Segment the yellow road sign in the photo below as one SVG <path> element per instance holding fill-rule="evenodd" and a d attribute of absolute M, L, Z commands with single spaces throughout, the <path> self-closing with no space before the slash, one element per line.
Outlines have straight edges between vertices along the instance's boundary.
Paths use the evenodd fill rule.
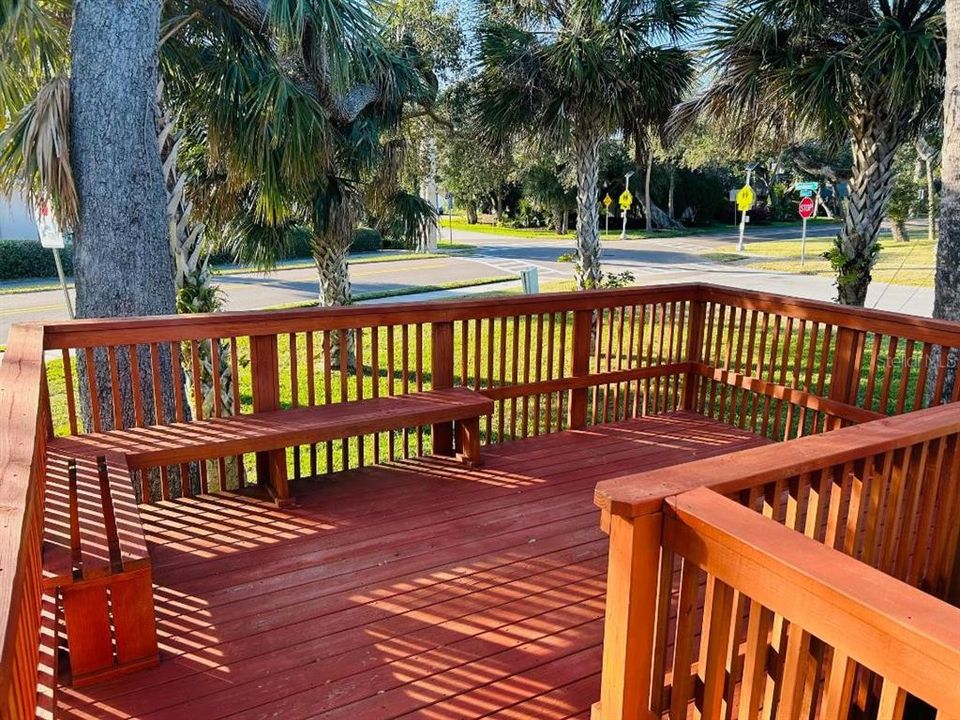
<path fill-rule="evenodd" d="M 613 201 L 610 195 L 606 194 L 602 201 L 604 206 L 607 208 L 609 208 Z"/>
<path fill-rule="evenodd" d="M 738 209 L 745 212 L 751 208 L 753 204 L 755 196 L 754 192 L 749 185 L 744 185 L 738 192 L 736 198 Z"/>
<path fill-rule="evenodd" d="M 633 197 L 629 190 L 625 190 L 619 197 L 619 203 L 620 207 L 624 210 L 629 210 L 632 204 Z"/>

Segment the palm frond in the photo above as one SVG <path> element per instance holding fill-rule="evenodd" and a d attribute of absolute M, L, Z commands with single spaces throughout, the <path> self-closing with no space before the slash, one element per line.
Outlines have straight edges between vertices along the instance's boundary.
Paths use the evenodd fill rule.
<path fill-rule="evenodd" d="M 22 109 L 0 136 L 0 190 L 8 192 L 17 187 L 25 188 L 32 199 L 50 198 L 59 223 L 64 228 L 75 227 L 78 213 L 78 200 L 70 160 L 70 88 L 68 78 L 58 75 L 41 88 L 34 100 Z"/>

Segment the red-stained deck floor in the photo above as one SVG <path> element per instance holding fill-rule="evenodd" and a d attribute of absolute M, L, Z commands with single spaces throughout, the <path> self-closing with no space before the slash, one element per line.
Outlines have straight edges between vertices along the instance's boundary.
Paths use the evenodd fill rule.
<path fill-rule="evenodd" d="M 427 458 L 345 473 L 294 486 L 301 507 L 285 511 L 246 496 L 218 495 L 141 507 L 153 563 L 162 660 L 159 667 L 87 689 L 61 688 L 58 717 L 215 719 L 219 718 L 313 718 L 358 720 L 396 718 L 585 718 L 598 696 L 607 538 L 600 531 L 591 493 L 599 480 L 757 445 L 764 439 L 696 415 L 680 413 L 520 441 L 485 449 L 485 467 L 471 472 L 449 459 Z"/>

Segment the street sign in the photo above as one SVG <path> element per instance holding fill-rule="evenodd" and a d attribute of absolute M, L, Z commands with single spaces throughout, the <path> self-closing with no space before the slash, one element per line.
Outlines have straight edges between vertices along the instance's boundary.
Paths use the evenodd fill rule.
<path fill-rule="evenodd" d="M 805 220 L 815 215 L 815 203 L 811 197 L 805 197 L 800 201 L 798 209 L 800 217 Z"/>
<path fill-rule="evenodd" d="M 629 210 L 632 205 L 633 197 L 629 190 L 625 190 L 619 197 L 619 203 L 620 207 L 624 210 Z"/>
<path fill-rule="evenodd" d="M 66 283 L 62 262 L 59 255 L 59 250 L 65 247 L 64 235 L 48 202 L 42 199 L 35 213 L 35 218 L 39 236 L 42 247 L 51 249 L 54 257 L 55 264 L 69 317 L 74 319 L 74 311 Z"/>
<path fill-rule="evenodd" d="M 816 181 L 797 182 L 794 187 L 800 193 L 801 197 L 809 197 L 816 193 L 819 189 L 819 183 Z"/>
<path fill-rule="evenodd" d="M 606 194 L 602 201 L 605 208 L 609 209 L 609 208 L 612 203 L 613 202 L 611 197 L 608 192 L 608 194 Z"/>
<path fill-rule="evenodd" d="M 743 212 L 749 210 L 753 204 L 755 196 L 754 192 L 749 185 L 744 185 L 738 192 L 736 197 L 738 209 Z"/>
<path fill-rule="evenodd" d="M 62 249 L 65 247 L 64 236 L 60 229 L 52 210 L 52 209 L 46 201 L 41 201 L 36 212 L 36 223 L 41 246 L 45 248 L 56 249 Z"/>

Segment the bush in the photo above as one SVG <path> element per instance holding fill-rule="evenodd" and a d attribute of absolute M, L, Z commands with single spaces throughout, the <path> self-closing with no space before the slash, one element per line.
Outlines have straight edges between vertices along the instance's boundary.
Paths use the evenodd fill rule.
<path fill-rule="evenodd" d="M 367 227 L 360 227 L 355 231 L 350 248 L 350 253 L 376 252 L 381 250 L 383 246 L 383 238 L 380 232 L 375 229 Z"/>
<path fill-rule="evenodd" d="M 24 241 L 0 240 L 0 280 L 10 280 L 32 278 L 48 278 L 57 276 L 56 268 L 52 251 L 41 246 L 38 241 Z M 60 252 L 65 274 L 71 275 L 73 271 L 72 256 L 72 246 L 68 245 Z"/>

